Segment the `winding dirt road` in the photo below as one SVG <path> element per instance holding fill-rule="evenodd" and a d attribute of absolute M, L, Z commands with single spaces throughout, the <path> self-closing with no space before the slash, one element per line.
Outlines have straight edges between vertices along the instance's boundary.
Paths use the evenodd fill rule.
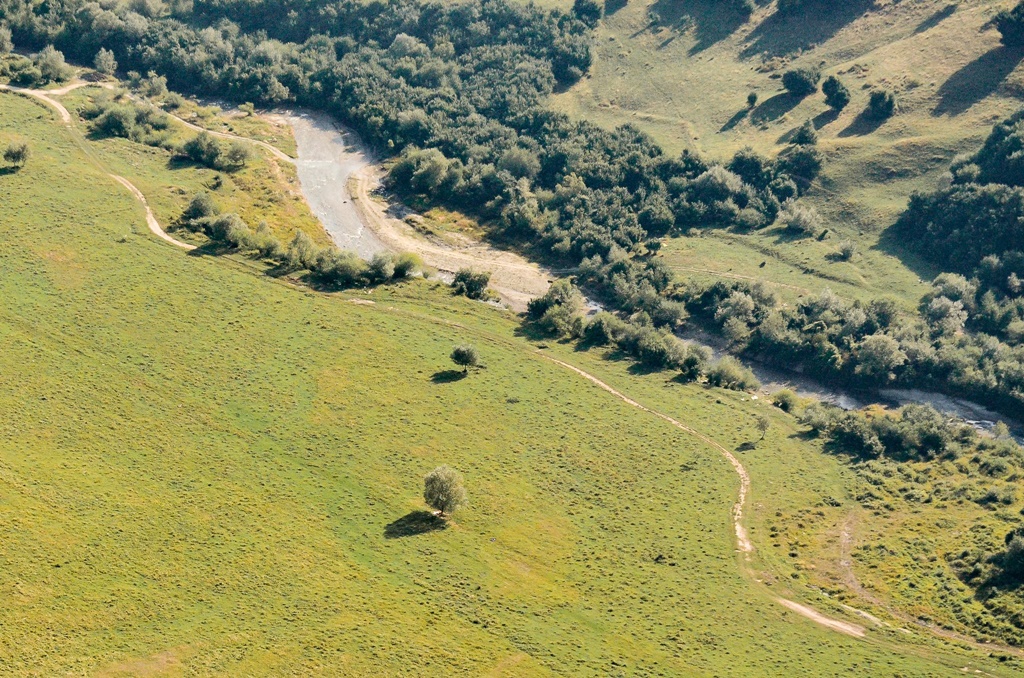
<path fill-rule="evenodd" d="M 544 292 L 548 284 L 547 277 L 537 265 L 529 263 L 514 254 L 497 251 L 483 245 L 451 250 L 429 243 L 397 226 L 405 224 L 388 216 L 383 209 L 371 196 L 371 188 L 379 178 L 373 166 L 368 165 L 353 177 L 353 198 L 357 198 L 361 213 L 389 248 L 401 251 L 417 251 L 432 265 L 443 270 L 455 270 L 460 267 L 478 265 L 483 257 L 490 264 L 497 256 L 497 264 L 493 266 L 492 286 L 514 303 L 525 307 L 526 300 Z M 538 351 L 539 356 L 582 377 L 631 406 L 658 417 L 703 442 L 720 453 L 732 466 L 740 481 L 738 498 L 731 511 L 738 551 L 748 560 L 755 549 L 742 522 L 751 486 L 749 474 L 736 456 L 726 448 L 705 435 L 667 415 L 642 405 L 586 371 Z M 59 95 L 94 83 L 75 83 L 59 90 L 42 91 L 0 85 L 0 89 L 22 93 L 40 100 L 54 109 L 94 162 L 103 167 L 89 151 L 74 129 L 69 111 L 50 95 Z M 779 604 L 829 629 L 859 638 L 865 637 L 865 630 L 858 625 L 831 618 L 806 605 L 780 597 L 774 597 Z M 109 176 L 130 191 L 145 209 L 147 225 L 154 234 L 165 241 L 185 250 L 193 250 L 195 246 L 176 240 L 164 231 L 153 214 L 143 193 L 124 177 L 107 172 Z M 295 162 L 290 157 L 262 142 L 253 142 L 266 148 L 282 161 Z M 230 134 L 210 132 L 222 138 L 250 140 Z M 195 129 L 201 129 L 182 120 L 178 120 Z"/>
<path fill-rule="evenodd" d="M 658 417 L 699 440 L 716 450 L 730 463 L 740 480 L 739 496 L 731 511 L 738 549 L 748 561 L 754 549 L 753 545 L 742 522 L 745 506 L 751 485 L 749 474 L 736 456 L 726 448 L 705 435 L 667 415 L 647 407 L 630 398 L 596 377 L 581 369 L 543 353 L 537 352 L 543 358 L 579 375 L 633 407 Z M 864 628 L 856 624 L 831 618 L 810 607 L 782 597 L 775 597 L 777 602 L 788 609 L 827 628 L 853 637 L 862 638 L 866 635 Z"/>
<path fill-rule="evenodd" d="M 58 101 L 50 96 L 64 94 L 80 87 L 88 86 L 94 83 L 75 83 L 59 89 L 49 90 L 36 90 L 5 85 L 0 85 L 0 89 L 22 94 L 35 98 L 47 104 L 57 112 L 65 126 L 73 136 L 78 144 L 92 161 L 118 183 L 131 192 L 144 208 L 146 222 L 149 229 L 154 235 L 171 244 L 188 251 L 195 250 L 195 246 L 178 240 L 166 233 L 155 217 L 143 193 L 129 181 L 123 177 L 109 172 L 95 156 L 91 153 L 86 144 L 74 128 L 70 112 Z"/>

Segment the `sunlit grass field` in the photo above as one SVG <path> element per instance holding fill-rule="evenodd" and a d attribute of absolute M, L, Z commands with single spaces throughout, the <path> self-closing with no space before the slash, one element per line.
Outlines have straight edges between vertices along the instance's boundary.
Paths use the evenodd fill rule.
<path fill-rule="evenodd" d="M 739 480 L 717 452 L 541 357 L 510 314 L 452 296 L 440 282 L 422 281 L 366 292 L 318 294 L 242 258 L 191 256 L 150 236 L 140 205 L 84 154 L 47 108 L 20 97 L 0 94 L 0 142 L 16 135 L 28 140 L 33 154 L 24 170 L 0 174 L 0 553 L 5 604 L 0 611 L 0 672 L 12 675 L 736 675 L 955 675 L 964 666 L 1010 676 L 1017 667 L 881 627 L 859 641 L 827 630 L 775 604 L 773 591 L 815 604 L 829 615 L 845 614 L 784 569 L 777 580 L 766 556 L 747 565 L 735 552 L 730 515 Z M 621 363 L 555 343 L 544 348 L 734 448 L 755 438 L 753 415 L 768 408 L 747 396 L 674 383 L 664 375 L 636 375 Z M 752 535 L 759 552 L 770 548 L 762 533 L 764 511 L 803 508 L 808 495 L 840 494 L 850 475 L 841 464 L 798 435 L 789 416 L 770 411 L 774 426 L 765 441 L 742 457 L 753 473 Z M 471 502 L 444 531 L 420 517 L 422 475 L 443 462 L 464 472 Z M 96 157 L 146 190 L 193 181 L 124 142 L 99 142 Z M 486 367 L 459 379 L 447 357 L 453 343 L 476 344 Z"/>

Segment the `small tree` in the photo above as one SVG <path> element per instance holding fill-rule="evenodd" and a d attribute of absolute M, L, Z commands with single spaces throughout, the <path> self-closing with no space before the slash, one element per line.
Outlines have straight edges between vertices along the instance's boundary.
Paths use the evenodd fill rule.
<path fill-rule="evenodd" d="M 450 355 L 450 359 L 457 365 L 462 366 L 465 374 L 470 366 L 475 367 L 479 364 L 479 356 L 477 350 L 472 345 L 459 345 L 455 347 Z"/>
<path fill-rule="evenodd" d="M 747 97 L 747 106 L 752 109 L 756 106 L 758 99 L 758 94 L 755 92 L 750 92 Z"/>
<path fill-rule="evenodd" d="M 58 82 L 69 79 L 74 71 L 66 64 L 63 53 L 55 49 L 52 45 L 48 45 L 35 56 L 35 65 L 39 70 L 43 79 L 50 82 Z"/>
<path fill-rule="evenodd" d="M 95 70 L 101 74 L 110 76 L 114 74 L 118 65 L 113 52 L 102 47 L 96 55 L 94 61 Z"/>
<path fill-rule="evenodd" d="M 815 69 L 803 68 L 789 70 L 783 74 L 782 81 L 783 85 L 793 96 L 803 97 L 811 94 L 817 91 L 818 83 L 820 79 L 820 73 Z"/>
<path fill-rule="evenodd" d="M 759 440 L 763 440 L 766 434 L 770 427 L 770 421 L 767 417 L 763 415 L 759 415 L 756 422 L 756 426 L 761 435 Z"/>
<path fill-rule="evenodd" d="M 837 111 L 840 111 L 846 107 L 850 100 L 850 92 L 836 76 L 830 76 L 823 82 L 821 90 L 824 94 L 827 105 Z"/>
<path fill-rule="evenodd" d="M 5 25 L 0 25 L 0 56 L 8 54 L 13 51 L 14 46 L 13 43 L 11 30 Z"/>
<path fill-rule="evenodd" d="M 1017 47 L 1024 46 L 1024 2 L 1019 2 L 1011 11 L 1004 10 L 997 13 L 994 19 L 995 26 L 1001 35 L 1001 43 L 1008 47 Z"/>
<path fill-rule="evenodd" d="M 19 168 L 24 166 L 29 156 L 29 148 L 26 142 L 12 142 L 6 149 L 3 156 L 5 161 Z"/>
<path fill-rule="evenodd" d="M 462 475 L 445 464 L 436 468 L 424 477 L 424 501 L 431 507 L 439 511 L 441 517 L 447 517 L 466 503 L 466 494 Z"/>
<path fill-rule="evenodd" d="M 792 140 L 793 144 L 804 146 L 817 144 L 818 138 L 816 130 L 811 120 L 807 120 L 795 133 Z"/>
<path fill-rule="evenodd" d="M 895 97 L 892 92 L 885 90 L 876 90 L 871 92 L 868 107 L 865 113 L 871 118 L 877 120 L 884 120 L 892 116 L 895 110 Z"/>

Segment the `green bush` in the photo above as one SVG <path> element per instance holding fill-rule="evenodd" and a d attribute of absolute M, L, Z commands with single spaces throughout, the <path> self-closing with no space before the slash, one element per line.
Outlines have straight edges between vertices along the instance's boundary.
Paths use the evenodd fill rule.
<path fill-rule="evenodd" d="M 1020 2 L 1010 10 L 1003 10 L 997 13 L 993 20 L 994 24 L 1001 36 L 1001 43 L 1009 47 L 1017 47 L 1024 46 L 1024 2 Z"/>
<path fill-rule="evenodd" d="M 893 93 L 887 90 L 875 90 L 871 92 L 868 106 L 866 110 L 866 115 L 870 118 L 876 120 L 884 120 L 892 116 L 895 111 L 896 102 Z"/>
<path fill-rule="evenodd" d="M 761 385 L 750 369 L 731 356 L 724 356 L 710 366 L 707 372 L 708 383 L 714 386 L 735 390 L 749 391 L 758 389 Z"/>
<path fill-rule="evenodd" d="M 452 284 L 452 288 L 455 293 L 465 296 L 471 299 L 481 300 L 487 298 L 488 294 L 487 286 L 492 275 L 488 272 L 478 272 L 465 268 L 459 270 L 455 275 Z"/>
<path fill-rule="evenodd" d="M 843 110 L 848 104 L 851 98 L 849 90 L 846 87 L 836 76 L 828 76 L 822 84 L 822 91 L 825 96 L 826 104 L 831 108 L 838 111 Z"/>
<path fill-rule="evenodd" d="M 783 85 L 789 93 L 795 96 L 802 97 L 809 95 L 817 91 L 820 73 L 817 69 L 809 68 L 800 68 L 787 71 L 783 74 L 782 79 Z"/>

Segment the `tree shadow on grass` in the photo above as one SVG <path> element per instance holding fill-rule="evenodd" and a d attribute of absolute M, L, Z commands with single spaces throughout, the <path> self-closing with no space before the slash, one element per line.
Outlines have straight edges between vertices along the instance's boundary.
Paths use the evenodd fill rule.
<path fill-rule="evenodd" d="M 796 107 L 802 101 L 803 97 L 796 96 L 786 92 L 782 92 L 766 100 L 754 108 L 750 113 L 751 122 L 755 124 L 771 121 L 778 119 L 785 115 Z"/>
<path fill-rule="evenodd" d="M 0 168 L 0 176 L 5 176 L 18 173 L 17 172 L 22 168 L 17 166 L 5 166 Z"/>
<path fill-rule="evenodd" d="M 435 372 L 431 377 L 431 381 L 436 384 L 443 384 L 455 382 L 465 379 L 468 375 L 468 372 L 448 369 Z"/>
<path fill-rule="evenodd" d="M 1024 58 L 1024 49 L 1001 46 L 984 54 L 955 73 L 940 86 L 937 93 L 939 101 L 932 113 L 935 116 L 948 115 L 955 116 L 965 112 L 975 104 L 996 91 L 999 86 Z"/>
<path fill-rule="evenodd" d="M 728 6 L 720 0 L 658 0 L 649 8 L 660 18 L 658 24 L 677 31 L 684 31 L 692 26 L 696 42 L 689 52 L 692 56 L 705 50 L 729 36 L 747 21 L 748 17 L 738 10 Z"/>
<path fill-rule="evenodd" d="M 773 13 L 750 33 L 750 41 L 741 52 L 741 58 L 746 59 L 762 54 L 770 56 L 784 56 L 824 42 L 833 36 L 845 26 L 861 16 L 875 4 L 875 0 L 848 0 L 838 3 L 807 2 L 803 9 L 787 14 Z"/>
<path fill-rule="evenodd" d="M 420 510 L 411 512 L 386 526 L 384 530 L 385 539 L 394 539 L 418 535 L 447 529 L 448 525 L 447 521 L 427 511 Z"/>
<path fill-rule="evenodd" d="M 864 136 L 877 130 L 888 118 L 878 118 L 870 115 L 866 108 L 844 129 L 839 132 L 837 136 L 843 138 L 857 136 Z"/>
<path fill-rule="evenodd" d="M 915 35 L 925 32 L 935 27 L 955 12 L 958 6 L 958 3 L 952 3 L 934 13 L 919 24 L 914 30 Z"/>
<path fill-rule="evenodd" d="M 731 130 L 749 114 L 751 109 L 745 108 L 739 111 L 722 126 L 719 131 L 721 133 Z"/>
<path fill-rule="evenodd" d="M 817 131 L 838 119 L 840 111 L 830 108 L 830 109 L 819 114 L 812 119 L 812 123 Z"/>

